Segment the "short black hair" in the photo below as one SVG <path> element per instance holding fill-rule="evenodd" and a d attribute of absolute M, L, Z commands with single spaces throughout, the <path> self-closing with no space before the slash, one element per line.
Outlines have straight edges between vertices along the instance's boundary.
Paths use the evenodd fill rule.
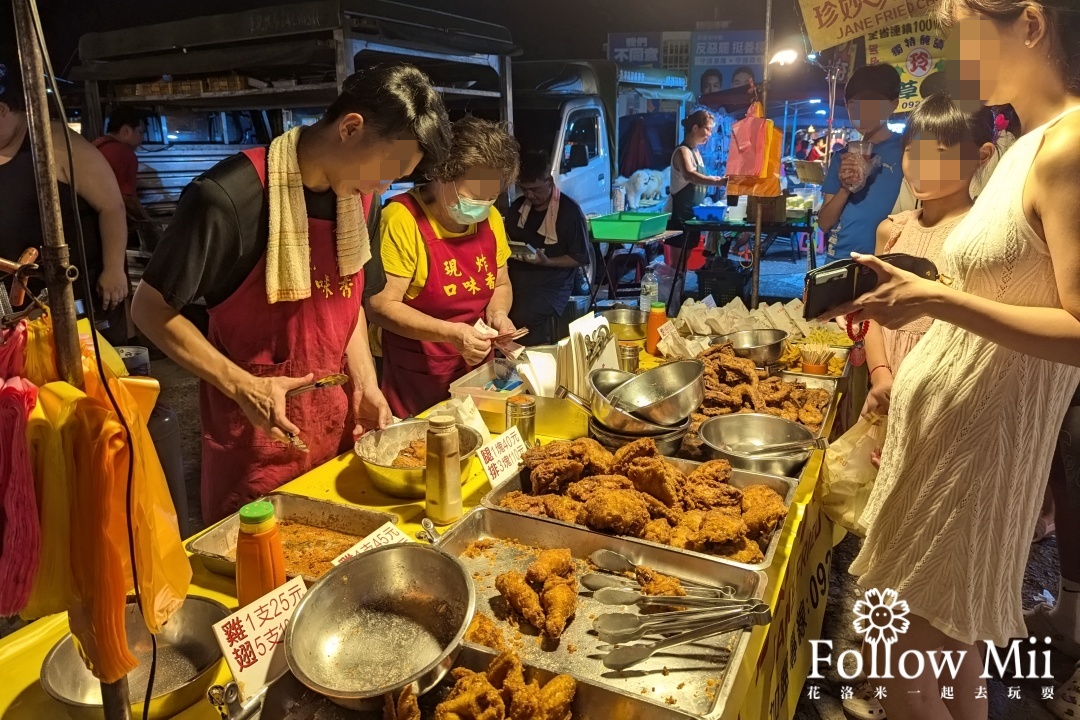
<path fill-rule="evenodd" d="M 733 72 L 731 77 L 733 83 L 736 76 L 740 74 L 745 74 L 750 76 L 752 81 L 756 81 L 756 74 L 753 68 L 746 66 L 740 66 Z"/>
<path fill-rule="evenodd" d="M 128 106 L 121 106 L 112 111 L 107 120 L 105 132 L 110 133 L 118 132 L 124 127 L 130 127 L 136 130 L 139 125 L 145 123 L 148 115 L 146 111 L 136 108 Z"/>
<path fill-rule="evenodd" d="M 958 108 L 949 94 L 939 92 L 924 100 L 910 115 L 902 140 L 903 147 L 907 148 L 914 141 L 921 138 L 932 138 L 945 147 L 952 147 L 965 143 L 971 143 L 981 147 L 986 143 L 994 143 L 994 130 L 995 114 L 992 108 L 986 106 L 973 115 Z"/>
<path fill-rule="evenodd" d="M 0 55 L 0 101 L 15 111 L 25 111 L 25 102 L 21 71 L 16 59 L 12 57 L 8 57 L 6 53 Z"/>
<path fill-rule="evenodd" d="M 519 182 L 533 183 L 548 179 L 552 175 L 551 156 L 549 151 L 542 149 L 531 149 L 521 153 L 521 167 L 518 178 Z"/>
<path fill-rule="evenodd" d="M 717 79 L 722 86 L 723 80 L 723 75 L 719 70 L 715 69 L 708 69 L 702 73 L 699 83 L 699 85 L 703 85 L 707 78 L 713 77 Z"/>
<path fill-rule="evenodd" d="M 427 75 L 415 67 L 403 62 L 378 63 L 360 70 L 346 78 L 342 86 L 342 92 L 327 110 L 324 120 L 334 121 L 348 114 L 357 113 L 364 117 L 366 125 L 382 138 L 393 139 L 409 135 L 416 137 L 424 156 L 423 165 L 428 167 L 442 163 L 451 145 L 451 130 L 446 110 L 441 99 Z"/>
<path fill-rule="evenodd" d="M 885 64 L 874 64 L 860 67 L 853 72 L 845 87 L 845 99 L 847 103 L 857 99 L 868 99 L 887 100 L 893 102 L 898 101 L 900 96 L 900 76 L 898 71 L 895 67 Z"/>

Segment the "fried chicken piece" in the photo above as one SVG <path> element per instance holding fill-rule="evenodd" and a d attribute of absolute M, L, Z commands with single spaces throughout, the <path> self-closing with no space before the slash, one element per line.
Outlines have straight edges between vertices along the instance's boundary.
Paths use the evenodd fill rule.
<path fill-rule="evenodd" d="M 725 405 L 724 406 L 712 407 L 703 407 L 701 412 L 707 416 L 712 417 L 730 414 L 735 411 L 735 406 Z"/>
<path fill-rule="evenodd" d="M 654 497 L 645 493 L 639 493 L 640 497 L 646 502 L 651 519 L 664 518 L 672 525 L 677 525 L 681 519 L 682 515 L 682 511 L 678 508 L 669 507 Z"/>
<path fill-rule="evenodd" d="M 539 682 L 535 680 L 533 682 L 511 691 L 507 714 L 507 720 L 538 720 L 543 717 L 541 688 Z"/>
<path fill-rule="evenodd" d="M 666 575 L 647 567 L 637 566 L 635 570 L 635 576 L 641 588 L 641 592 L 646 595 L 679 597 L 688 595 L 677 577 Z"/>
<path fill-rule="evenodd" d="M 731 485 L 714 479 L 703 478 L 696 481 L 688 481 L 684 489 L 684 506 L 688 509 L 693 509 L 705 511 L 726 507 L 732 507 L 737 508 L 741 506 L 742 494 L 739 489 Z"/>
<path fill-rule="evenodd" d="M 593 494 L 585 505 L 587 526 L 592 529 L 636 537 L 640 535 L 650 518 L 647 503 L 636 490 L 612 490 L 602 489 Z"/>
<path fill-rule="evenodd" d="M 549 494 L 542 496 L 546 510 L 546 515 L 550 518 L 573 524 L 584 524 L 585 518 L 584 504 L 572 498 L 560 495 Z"/>
<path fill-rule="evenodd" d="M 538 595 L 526 581 L 524 576 L 519 571 L 509 571 L 498 576 L 495 582 L 496 588 L 511 608 L 523 617 L 537 629 L 544 629 L 545 616 Z"/>
<path fill-rule="evenodd" d="M 422 720 L 417 700 L 413 692 L 413 685 L 408 685 L 401 692 L 396 703 L 390 693 L 384 696 L 384 720 Z"/>
<path fill-rule="evenodd" d="M 781 496 L 772 489 L 764 485 L 753 485 L 744 489 L 741 506 L 748 536 L 754 539 L 767 537 L 786 517 L 788 509 Z"/>
<path fill-rule="evenodd" d="M 739 404 L 745 406 L 748 400 L 756 412 L 765 407 L 765 402 L 755 386 L 744 383 L 738 385 L 732 390 L 733 396 Z"/>
<path fill-rule="evenodd" d="M 804 402 L 819 409 L 826 407 L 831 399 L 831 394 L 826 390 L 822 388 L 807 389 Z"/>
<path fill-rule="evenodd" d="M 549 577 L 563 577 L 572 576 L 574 568 L 573 558 L 570 549 L 561 548 L 559 549 L 546 549 L 541 551 L 533 562 L 527 568 L 525 577 L 528 582 L 542 584 L 546 582 Z"/>
<path fill-rule="evenodd" d="M 739 540 L 724 546 L 720 549 L 720 553 L 732 561 L 749 564 L 755 564 L 764 561 L 764 556 L 758 543 L 748 537 L 744 537 Z"/>
<path fill-rule="evenodd" d="M 585 476 L 605 475 L 610 472 L 614 455 L 593 438 L 580 438 L 573 441 L 571 448 L 572 458 L 582 463 Z"/>
<path fill-rule="evenodd" d="M 709 407 L 732 408 L 741 405 L 741 399 L 737 399 L 733 394 L 733 389 L 729 388 L 728 391 L 712 390 L 706 392 L 703 399 L 703 405 Z"/>
<path fill-rule="evenodd" d="M 725 376 L 730 384 L 730 378 L 732 375 L 736 376 L 735 384 L 742 383 L 746 383 L 755 386 L 760 382 L 758 371 L 753 361 L 745 358 L 723 355 L 721 355 L 720 366 L 725 371 Z M 738 380 L 741 376 L 742 380 Z"/>
<path fill-rule="evenodd" d="M 547 444 L 533 447 L 528 449 L 522 457 L 522 461 L 525 466 L 531 470 L 544 461 L 555 459 L 569 459 L 571 456 L 571 442 L 560 440 L 551 442 Z"/>
<path fill-rule="evenodd" d="M 500 506 L 517 512 L 521 512 L 534 515 L 547 516 L 547 508 L 543 497 L 531 496 L 519 491 L 514 491 L 507 494 L 500 502 Z"/>
<path fill-rule="evenodd" d="M 536 720 L 571 720 L 571 707 L 576 691 L 576 681 L 572 676 L 563 674 L 551 679 L 541 690 L 541 716 Z"/>
<path fill-rule="evenodd" d="M 635 459 L 643 457 L 660 457 L 660 452 L 651 438 L 641 438 L 626 445 L 615 452 L 612 465 L 612 473 L 618 475 L 629 476 L 628 470 L 629 466 Z"/>
<path fill-rule="evenodd" d="M 655 498 L 668 507 L 677 508 L 681 506 L 681 487 L 686 478 L 680 471 L 663 459 L 658 457 L 640 457 L 633 460 L 629 465 L 628 476 L 636 489 Z"/>
<path fill-rule="evenodd" d="M 703 379 L 706 391 L 715 391 L 719 390 L 720 380 L 716 367 L 711 364 L 706 364 L 703 374 Z"/>
<path fill-rule="evenodd" d="M 819 427 L 824 421 L 824 417 L 820 410 L 809 402 L 798 411 L 798 418 L 801 423 L 809 427 L 814 426 Z"/>
<path fill-rule="evenodd" d="M 575 613 L 577 606 L 577 581 L 573 577 L 569 579 L 554 575 L 547 578 L 540 596 L 541 603 L 546 614 L 546 622 L 543 629 L 545 635 L 552 639 L 560 638 L 566 626 Z"/>
<path fill-rule="evenodd" d="M 708 419 L 708 416 L 700 413 L 695 413 L 691 415 L 691 421 L 687 433 L 683 436 L 678 454 L 679 457 L 692 460 L 699 460 L 704 457 L 703 442 L 700 436 L 699 431 L 701 424 Z"/>
<path fill-rule="evenodd" d="M 570 497 L 581 502 L 586 502 L 598 491 L 602 489 L 607 490 L 633 489 L 633 484 L 625 475 L 598 475 L 582 479 L 567 486 L 566 494 Z"/>
<path fill-rule="evenodd" d="M 399 452 L 390 466 L 397 468 L 419 468 L 426 467 L 426 439 L 419 439 L 411 441 L 403 448 Z"/>
<path fill-rule="evenodd" d="M 684 513 L 680 521 L 679 526 L 684 527 L 695 533 L 699 531 L 705 518 L 705 511 L 701 510 L 691 510 Z"/>
<path fill-rule="evenodd" d="M 678 549 L 691 550 L 697 550 L 701 548 L 697 538 L 697 532 L 684 525 L 680 525 L 673 528 L 671 532 L 670 540 L 668 544 Z"/>
<path fill-rule="evenodd" d="M 488 680 L 484 673 L 459 674 L 456 669 L 453 675 L 459 679 L 444 701 L 438 704 L 435 709 L 435 720 L 505 720 L 505 705 L 500 692 Z"/>
<path fill-rule="evenodd" d="M 497 651 L 502 651 L 506 649 L 505 641 L 501 631 L 495 624 L 492 619 L 485 614 L 478 611 L 474 615 L 467 630 L 465 637 L 467 641 L 487 647 Z"/>
<path fill-rule="evenodd" d="M 714 480 L 721 483 L 727 483 L 731 476 L 732 471 L 732 467 L 728 461 L 722 460 L 711 460 L 703 463 L 694 469 L 687 477 L 688 482 L 699 482 L 703 480 Z"/>
<path fill-rule="evenodd" d="M 697 538 L 699 543 L 713 545 L 723 545 L 736 542 L 745 537 L 747 533 L 747 528 L 736 508 L 728 509 L 713 509 L 705 513 Z"/>
<path fill-rule="evenodd" d="M 658 518 L 647 523 L 642 534 L 643 539 L 662 544 L 670 544 L 672 533 L 672 526 L 666 518 Z"/>
<path fill-rule="evenodd" d="M 727 342 L 725 343 L 711 346 L 697 356 L 697 359 L 707 362 L 717 362 L 726 357 L 735 357 L 733 343 Z"/>
<path fill-rule="evenodd" d="M 506 708 L 511 706 L 514 694 L 525 688 L 524 669 L 521 659 L 513 651 L 505 650 L 490 662 L 485 674 L 489 683 L 500 691 Z"/>
<path fill-rule="evenodd" d="M 772 377 L 759 385 L 759 390 L 763 399 L 767 405 L 774 406 L 778 405 L 787 399 L 790 395 L 793 388 L 792 384 L 783 381 L 778 377 Z"/>
<path fill-rule="evenodd" d="M 530 477 L 533 495 L 542 495 L 548 493 L 560 493 L 566 485 L 581 478 L 583 470 L 582 464 L 574 460 L 564 459 L 550 459 L 540 463 L 531 470 Z"/>

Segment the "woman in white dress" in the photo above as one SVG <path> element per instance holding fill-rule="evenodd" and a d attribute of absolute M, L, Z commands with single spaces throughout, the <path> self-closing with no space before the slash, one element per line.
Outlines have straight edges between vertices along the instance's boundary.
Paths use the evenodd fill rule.
<path fill-rule="evenodd" d="M 1021 589 L 1028 548 L 1040 506 L 1058 429 L 1080 375 L 1080 130 L 1080 14 L 1076 0 L 936 0 L 944 20 L 952 26 L 950 41 L 959 52 L 961 88 L 953 96 L 1014 107 L 1026 132 L 1004 156 L 984 192 L 944 245 L 942 273 L 953 279 L 951 287 L 903 272 L 870 256 L 855 257 L 878 274 L 879 288 L 838 310 L 897 329 L 922 316 L 936 321 L 899 369 L 892 391 L 888 435 L 882 453 L 879 481 L 893 486 L 851 569 L 863 587 L 894 590 L 910 606 L 910 625 L 890 648 L 894 660 L 906 651 L 967 650 L 959 675 L 939 681 L 928 668 L 919 678 L 873 681 L 886 687 L 883 704 L 890 720 L 982 720 L 989 714 L 980 652 L 985 640 L 1000 645 L 1027 635 L 1021 611 Z M 954 699 L 942 700 L 944 686 L 952 687 Z"/>

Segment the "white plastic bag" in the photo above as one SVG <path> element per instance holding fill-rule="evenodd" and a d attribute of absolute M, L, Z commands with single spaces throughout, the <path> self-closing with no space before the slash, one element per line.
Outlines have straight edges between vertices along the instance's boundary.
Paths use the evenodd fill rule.
<path fill-rule="evenodd" d="M 848 531 L 861 537 L 865 536 L 865 529 L 859 522 L 873 490 L 878 470 L 871 462 L 872 454 L 879 449 L 885 436 L 886 419 L 879 415 L 870 419 L 862 418 L 826 450 L 822 470 L 822 495 L 823 509 L 828 517 Z"/>

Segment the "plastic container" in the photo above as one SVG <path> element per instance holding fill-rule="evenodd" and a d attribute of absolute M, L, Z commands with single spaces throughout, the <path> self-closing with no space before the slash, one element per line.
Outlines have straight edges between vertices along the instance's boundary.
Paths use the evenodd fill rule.
<path fill-rule="evenodd" d="M 654 302 L 658 301 L 659 297 L 659 282 L 656 274 L 650 269 L 644 275 L 641 280 L 640 288 L 639 309 L 643 311 L 648 312 Z"/>
<path fill-rule="evenodd" d="M 256 501 L 243 506 L 239 511 L 240 522 L 236 550 L 236 579 L 239 607 L 243 608 L 286 582 L 285 564 L 279 530 L 272 503 L 265 501 Z"/>
<path fill-rule="evenodd" d="M 657 347 L 660 339 L 659 330 L 668 320 L 664 303 L 660 302 L 654 302 L 651 306 L 647 325 L 646 352 L 652 355 L 656 355 L 657 351 Z"/>
<path fill-rule="evenodd" d="M 728 208 L 723 204 L 721 205 L 701 205 L 693 207 L 693 212 L 696 219 L 704 221 L 717 222 L 722 222 L 726 216 Z"/>
<path fill-rule="evenodd" d="M 592 235 L 595 240 L 633 242 L 645 239 L 662 233 L 666 228 L 670 213 L 655 214 L 651 213 L 619 212 L 591 219 L 590 224 Z"/>
<path fill-rule="evenodd" d="M 802 363 L 801 372 L 808 374 L 825 376 L 828 375 L 828 366 L 826 365 L 811 364 L 807 363 Z"/>
<path fill-rule="evenodd" d="M 703 242 L 690 250 L 687 260 L 687 270 L 692 271 L 698 270 L 706 265 L 707 259 L 704 254 L 705 248 L 705 243 Z M 663 244 L 664 261 L 667 266 L 674 268 L 674 252 L 680 248 Z"/>
<path fill-rule="evenodd" d="M 459 519 L 464 514 L 461 491 L 461 473 L 459 451 L 459 438 L 455 419 L 448 415 L 437 415 L 429 418 L 426 442 L 426 466 L 425 471 L 426 493 L 426 516 L 437 525 L 448 525 Z"/>

